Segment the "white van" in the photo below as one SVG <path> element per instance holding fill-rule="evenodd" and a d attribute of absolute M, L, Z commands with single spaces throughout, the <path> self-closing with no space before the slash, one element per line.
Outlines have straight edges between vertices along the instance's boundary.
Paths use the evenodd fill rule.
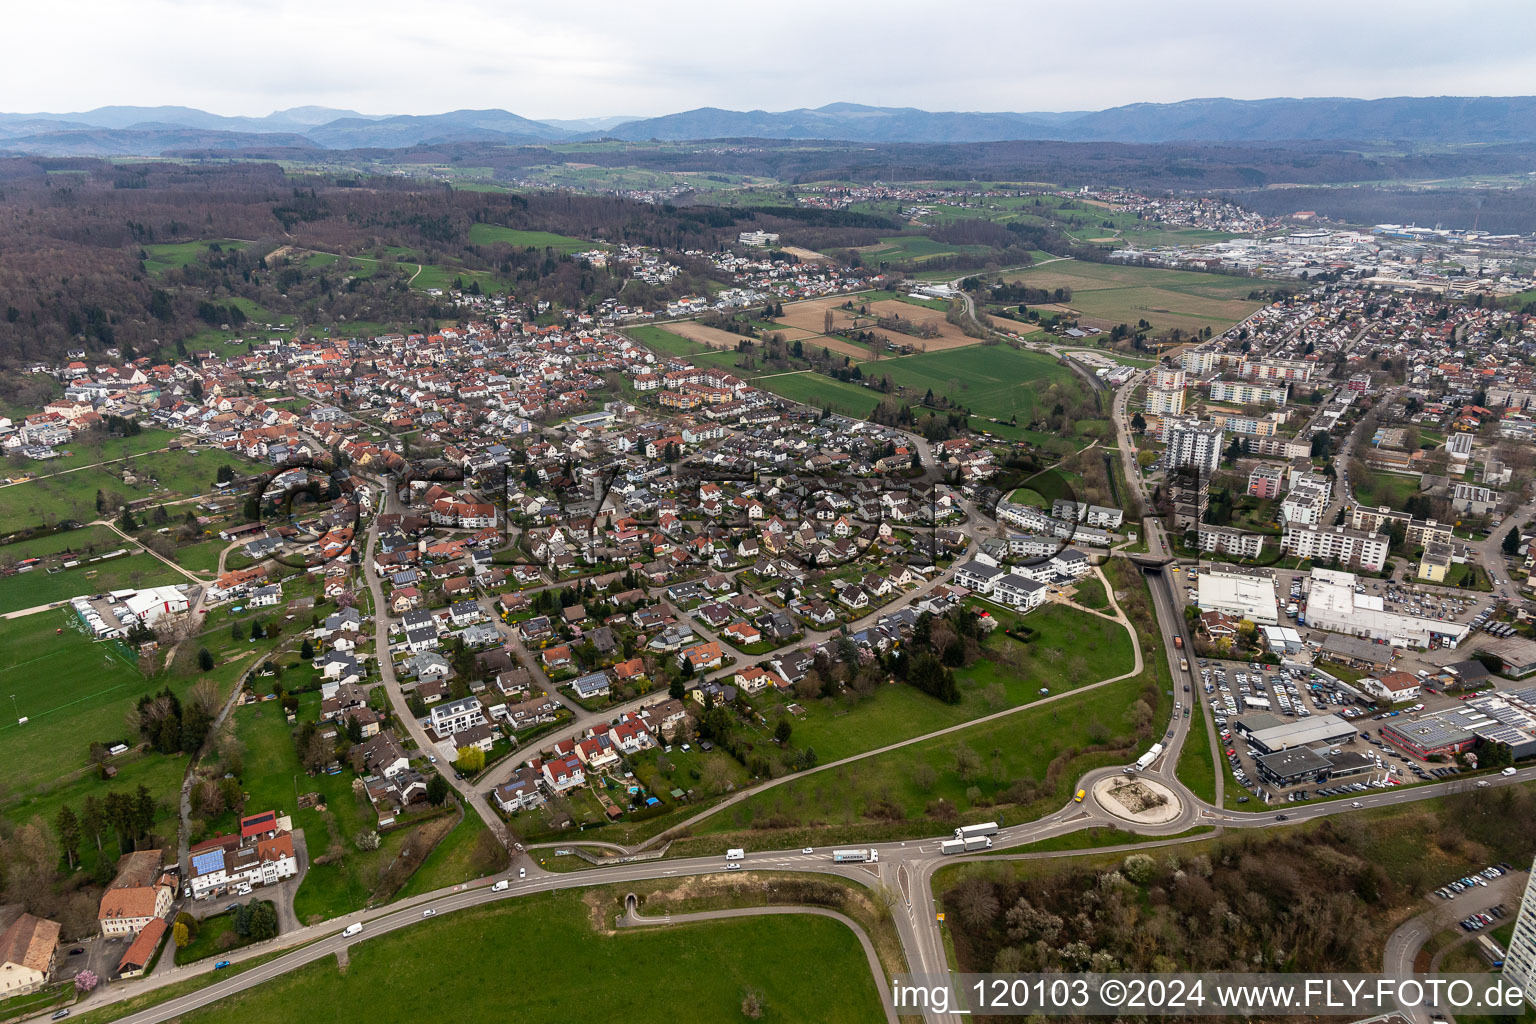
<path fill-rule="evenodd" d="M 1501 773 L 1504 776 L 1512 776 L 1516 774 L 1516 769 L 1512 766 L 1504 768 Z"/>
<path fill-rule="evenodd" d="M 496 892 L 508 890 L 509 885 L 509 880 L 503 879 L 494 884 L 491 889 Z"/>
<path fill-rule="evenodd" d="M 739 861 L 744 860 L 745 852 L 743 848 L 731 848 L 726 851 L 725 858 L 728 861 Z"/>
<path fill-rule="evenodd" d="M 359 934 L 363 929 L 362 923 L 354 923 L 346 928 L 342 933 L 342 937 L 350 937 Z"/>

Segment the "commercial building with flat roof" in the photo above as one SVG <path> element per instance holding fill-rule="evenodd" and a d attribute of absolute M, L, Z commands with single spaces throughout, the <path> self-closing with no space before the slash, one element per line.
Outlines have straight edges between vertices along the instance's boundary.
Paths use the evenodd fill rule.
<path fill-rule="evenodd" d="M 1435 646 L 1456 647 L 1468 634 L 1471 628 L 1467 624 L 1387 610 L 1380 594 L 1356 593 L 1356 576 L 1352 573 L 1314 568 L 1302 624 L 1311 628 L 1368 638 L 1399 647 L 1425 649 Z"/>
<path fill-rule="evenodd" d="M 1251 730 L 1240 725 L 1252 745 L 1266 752 L 1271 752 L 1316 744 L 1330 744 L 1353 738 L 1356 729 L 1350 722 L 1335 714 L 1331 714 L 1285 721 L 1271 726 L 1266 719 L 1261 728 Z"/>
<path fill-rule="evenodd" d="M 1502 972 L 1504 979 L 1520 988 L 1527 1004 L 1536 1004 L 1536 865 L 1532 866 L 1514 926 L 1513 933 L 1508 943 Z"/>
<path fill-rule="evenodd" d="M 1251 621 L 1258 625 L 1279 625 L 1279 611 L 1272 578 L 1268 574 L 1230 572 L 1217 569 L 1207 569 L 1199 574 L 1197 603 L 1202 611 L 1220 611 L 1238 618 Z"/>

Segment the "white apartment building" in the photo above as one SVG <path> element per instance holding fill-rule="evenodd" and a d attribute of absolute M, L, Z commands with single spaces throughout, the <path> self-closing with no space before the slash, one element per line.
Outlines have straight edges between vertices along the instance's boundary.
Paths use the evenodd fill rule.
<path fill-rule="evenodd" d="M 1282 539 L 1282 549 L 1288 554 L 1317 562 L 1337 559 L 1340 563 L 1379 573 L 1385 563 L 1390 545 L 1387 535 L 1370 533 L 1341 526 L 1325 528 L 1287 523 Z"/>
<path fill-rule="evenodd" d="M 440 736 L 448 736 L 485 724 L 486 720 L 482 706 L 477 698 L 471 696 L 452 701 L 438 704 L 433 706 L 430 713 L 432 729 Z"/>
<path fill-rule="evenodd" d="M 1201 524 L 1198 528 L 1198 541 L 1201 552 L 1223 554 L 1244 558 L 1256 558 L 1262 553 L 1265 539 L 1264 535 L 1238 530 L 1233 528 Z"/>
<path fill-rule="evenodd" d="M 1219 427 L 1202 423 L 1196 420 L 1169 420 L 1165 425 L 1165 438 L 1167 445 L 1165 464 L 1169 470 L 1192 465 L 1207 472 L 1214 472 L 1218 469 L 1222 453 L 1223 430 Z"/>
<path fill-rule="evenodd" d="M 1214 402 L 1222 402 L 1249 405 L 1266 405 L 1283 406 L 1287 403 L 1289 390 L 1288 386 L 1239 381 L 1216 380 L 1211 382 L 1210 398 Z"/>
<path fill-rule="evenodd" d="M 1178 416 L 1183 414 L 1185 409 L 1185 392 L 1182 387 L 1177 389 L 1149 387 L 1146 393 L 1145 409 L 1148 416 Z"/>

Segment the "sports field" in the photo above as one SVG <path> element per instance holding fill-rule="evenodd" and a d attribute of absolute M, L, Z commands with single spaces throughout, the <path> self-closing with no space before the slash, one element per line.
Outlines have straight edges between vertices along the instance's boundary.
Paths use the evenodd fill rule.
<path fill-rule="evenodd" d="M 186 577 L 150 554 L 141 552 L 57 572 L 36 569 L 0 579 L 0 614 L 66 600 L 75 596 L 123 589 L 187 583 Z M 118 546 L 136 552 L 137 546 L 118 537 Z"/>
<path fill-rule="evenodd" d="M 1263 303 L 1245 298 L 1250 292 L 1267 286 L 1262 280 L 1153 268 L 1099 264 L 1064 260 L 1008 275 L 1007 281 L 1044 289 L 1069 288 L 1073 297 L 1061 307 L 1077 312 L 1085 325 L 1108 329 L 1120 323 L 1134 324 L 1145 318 L 1158 332 L 1178 328 L 1188 333 L 1207 327 L 1219 333 L 1256 310 Z"/>
<path fill-rule="evenodd" d="M 78 618 L 68 608 L 0 622 L 0 649 L 11 654 L 0 670 L 0 774 L 11 794 L 19 794 L 40 783 L 57 779 L 87 764 L 89 743 L 129 739 L 123 716 L 134 699 L 165 684 L 144 678 L 126 649 L 112 643 L 96 643 L 79 630 Z M 18 724 L 17 717 L 27 717 L 27 724 Z"/>

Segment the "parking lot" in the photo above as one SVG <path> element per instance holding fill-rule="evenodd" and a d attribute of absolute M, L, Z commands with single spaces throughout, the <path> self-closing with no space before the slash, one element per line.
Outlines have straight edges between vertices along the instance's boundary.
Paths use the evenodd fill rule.
<path fill-rule="evenodd" d="M 1423 701 L 1398 711 L 1382 710 L 1336 687 L 1328 678 L 1301 668 L 1281 668 L 1250 663 L 1200 659 L 1193 667 L 1221 737 L 1223 750 L 1234 780 L 1247 792 L 1237 798 L 1240 803 L 1253 799 L 1268 803 L 1341 797 L 1399 785 L 1442 780 L 1462 772 L 1456 765 L 1425 762 L 1399 750 L 1380 736 L 1382 726 L 1395 718 L 1454 705 L 1456 697 L 1428 692 Z M 1353 735 L 1328 745 L 1328 754 L 1355 753 L 1368 762 L 1364 770 L 1346 778 L 1315 780 L 1280 787 L 1263 778 L 1254 760 L 1265 752 L 1251 746 L 1237 728 L 1239 723 L 1261 713 L 1294 720 L 1335 713 L 1355 726 Z"/>

